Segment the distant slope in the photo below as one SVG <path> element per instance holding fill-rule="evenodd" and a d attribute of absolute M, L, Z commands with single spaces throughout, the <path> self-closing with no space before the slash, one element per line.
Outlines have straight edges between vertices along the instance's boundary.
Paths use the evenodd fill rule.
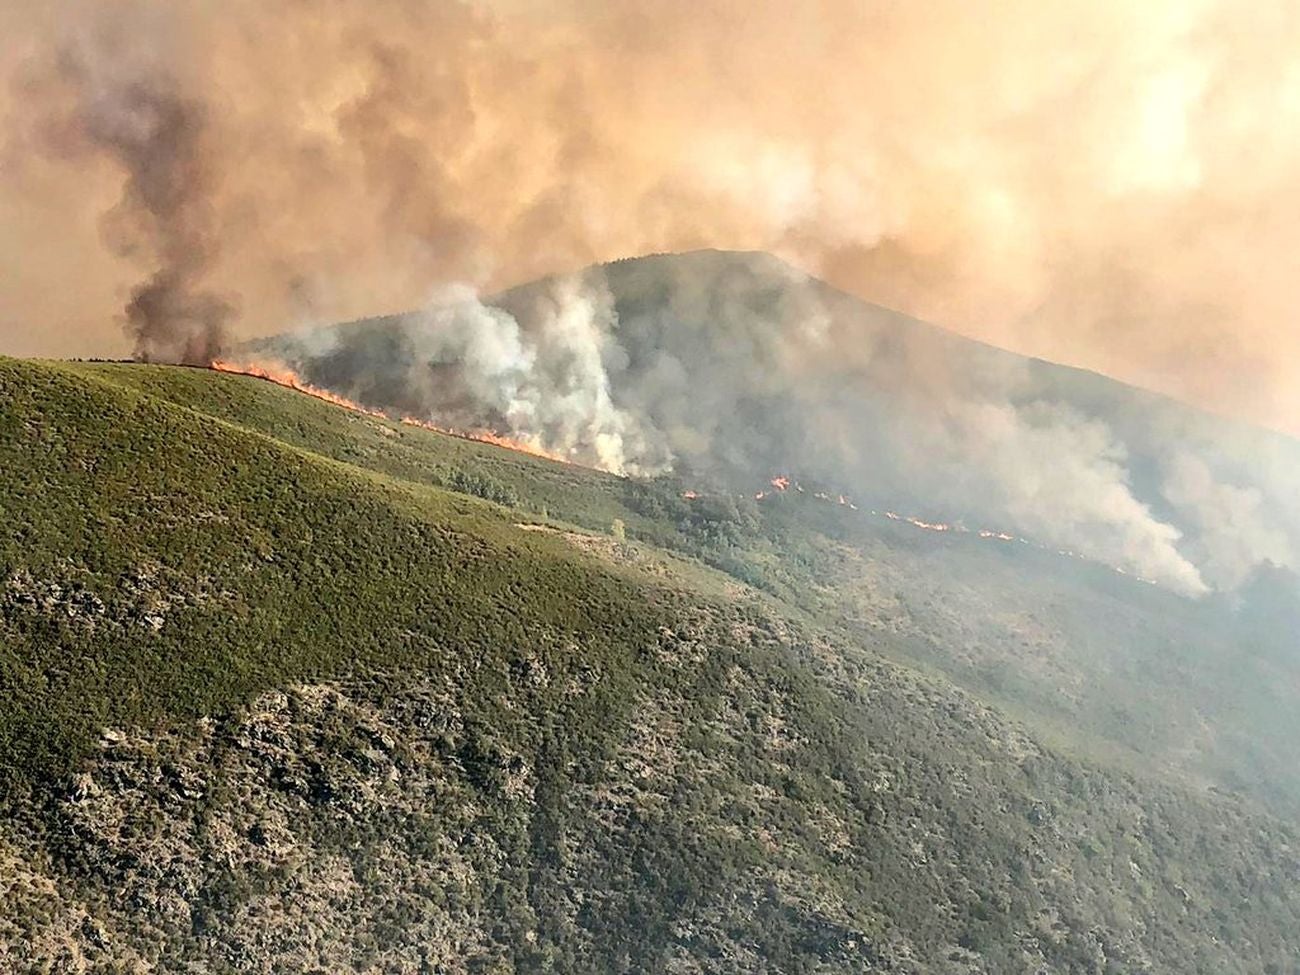
<path fill-rule="evenodd" d="M 922 677 L 798 618 L 795 575 L 775 575 L 766 597 L 694 562 L 633 541 L 548 525 L 538 507 L 624 513 L 626 533 L 674 532 L 674 547 L 720 561 L 717 533 L 747 530 L 728 515 L 672 525 L 626 482 L 340 410 L 252 379 L 156 367 L 0 363 L 0 783 L 0 967 L 74 971 L 149 966 L 165 970 L 1028 972 L 1286 970 L 1300 949 L 1295 832 L 1241 801 L 1135 779 L 1061 756 L 946 682 Z M 830 508 L 759 510 L 804 534 Z M 724 549 L 759 558 L 756 538 Z M 482 502 L 465 492 L 500 495 L 514 506 Z"/>
<path fill-rule="evenodd" d="M 977 374 L 1025 374 L 1027 383 L 1015 391 L 1018 399 L 1047 396 L 1063 400 L 1138 440 L 1179 430 L 1210 440 L 1236 443 L 1243 458 L 1258 451 L 1281 452 L 1300 460 L 1300 443 L 1280 433 L 1208 412 L 1174 399 L 1086 370 L 1015 354 L 853 296 L 806 275 L 762 252 L 704 250 L 624 259 L 596 266 L 613 296 L 621 327 L 630 333 L 651 318 L 658 318 L 663 350 L 694 342 L 694 350 L 714 355 L 712 331 L 733 338 L 736 325 L 717 312 L 742 311 L 754 319 L 748 325 L 780 331 L 796 325 L 813 311 L 829 315 L 838 334 L 850 334 L 841 321 L 853 326 L 852 335 L 887 355 L 890 369 L 920 360 L 936 361 L 945 368 Z M 307 378 L 330 388 L 340 388 L 377 407 L 414 411 L 423 403 L 405 383 L 417 352 L 404 328 L 419 312 L 387 315 L 274 336 L 245 344 L 244 350 L 268 354 L 302 368 Z M 552 277 L 512 288 L 486 300 L 525 321 L 559 278 Z M 845 348 L 849 365 L 861 350 Z M 667 333 L 680 328 L 691 334 L 684 339 Z"/>
<path fill-rule="evenodd" d="M 876 507 L 906 508 L 931 520 L 990 525 L 1120 566 L 1188 595 L 1237 590 L 1265 563 L 1295 567 L 1300 548 L 1300 444 L 1280 435 L 1216 417 L 1094 374 L 1014 355 L 854 298 L 763 254 L 703 251 L 617 261 L 568 278 L 546 278 L 479 302 L 460 292 L 445 295 L 420 312 L 289 334 L 250 344 L 241 355 L 285 361 L 311 381 L 373 406 L 462 427 L 486 427 L 523 436 L 594 465 L 643 473 L 669 467 L 740 490 L 780 472 L 819 480 Z"/>

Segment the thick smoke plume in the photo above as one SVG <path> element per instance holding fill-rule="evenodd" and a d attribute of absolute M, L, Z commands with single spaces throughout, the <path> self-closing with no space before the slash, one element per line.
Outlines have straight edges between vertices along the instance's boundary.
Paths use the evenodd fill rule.
<path fill-rule="evenodd" d="M 922 494 L 931 504 L 947 502 L 948 510 L 967 510 L 969 517 L 1002 518 L 1023 535 L 1116 565 L 1191 596 L 1209 591 L 1198 567 L 1178 550 L 1183 531 L 1153 514 L 1150 506 L 1139 499 L 1130 480 L 1127 451 L 1106 424 L 1059 402 L 1033 401 L 1019 407 L 1004 399 L 948 402 L 943 432 L 932 440 L 919 438 L 926 451 L 909 459 L 927 487 Z"/>
<path fill-rule="evenodd" d="M 42 119 L 41 149 L 83 166 L 104 159 L 122 174 L 121 197 L 103 216 L 101 231 L 110 252 L 149 268 L 146 279 L 132 286 L 122 315 L 137 359 L 207 364 L 219 354 L 234 306 L 203 286 L 219 250 L 212 205 L 214 153 L 207 126 L 207 109 L 201 100 L 183 95 L 165 67 L 141 59 L 116 33 L 109 32 L 99 39 L 70 39 L 47 71 L 26 78 L 23 93 L 51 109 Z"/>
<path fill-rule="evenodd" d="M 109 92 L 105 100 L 96 99 L 88 108 L 86 130 L 95 146 L 111 154 L 129 174 L 119 212 L 111 216 L 137 224 L 159 266 L 146 281 L 133 288 L 125 313 L 137 357 L 205 364 L 217 356 L 223 343 L 225 325 L 235 310 L 226 300 L 202 289 L 202 279 L 217 249 L 204 207 L 203 107 L 159 91 L 147 82 L 132 82 L 125 90 Z M 130 252 L 136 246 L 128 240 L 115 242 L 118 251 Z"/>
<path fill-rule="evenodd" d="M 1177 449 L 1169 459 L 1163 489 L 1164 495 L 1193 530 L 1192 556 L 1202 565 L 1206 579 L 1217 588 L 1231 590 L 1241 587 L 1259 565 L 1296 566 L 1294 539 L 1299 538 L 1294 521 L 1296 507 L 1269 501 L 1260 486 L 1235 484 L 1217 477 L 1204 457 L 1184 449 Z"/>
<path fill-rule="evenodd" d="M 1300 336 L 1293 324 L 1300 195 L 1300 4 L 1118 0 L 753 3 L 459 3 L 448 0 L 381 0 L 365 4 L 12 0 L 0 12 L 4 178 L 0 183 L 0 349 L 12 353 L 85 354 L 115 351 L 110 319 L 139 269 L 103 243 L 94 219 L 142 179 L 141 160 L 166 183 L 180 237 L 203 245 L 203 267 L 180 266 L 157 282 L 182 319 L 212 320 L 214 309 L 188 301 L 209 289 L 241 298 L 240 337 L 279 331 L 294 318 L 336 320 L 418 306 L 436 284 L 468 281 L 485 291 L 616 257 L 710 246 L 773 251 L 850 292 L 1022 352 L 1070 362 L 1292 431 L 1300 430 Z M 71 47 L 90 63 L 87 96 L 135 114 L 181 105 L 198 125 L 123 146 L 116 126 L 100 132 L 100 156 L 53 167 L 33 133 L 67 108 L 57 92 L 30 89 L 21 79 L 49 73 Z M 129 93 L 140 80 L 152 94 L 133 109 Z"/>

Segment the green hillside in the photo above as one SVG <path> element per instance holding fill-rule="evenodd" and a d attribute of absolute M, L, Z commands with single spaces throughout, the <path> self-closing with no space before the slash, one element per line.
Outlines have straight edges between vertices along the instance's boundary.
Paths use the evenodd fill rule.
<path fill-rule="evenodd" d="M 815 499 L 816 485 L 756 501 L 707 490 L 707 482 L 669 477 L 651 481 L 620 478 L 335 409 L 264 382 L 188 369 L 84 364 L 64 366 L 268 435 L 276 440 L 387 477 L 511 500 L 528 519 L 550 519 L 606 535 L 618 519 L 627 537 L 698 560 L 778 600 L 781 613 L 794 612 L 897 661 L 938 673 L 1029 723 L 1039 737 L 1082 757 L 1194 786 L 1243 793 L 1290 817 L 1300 813 L 1300 767 L 1292 760 L 1293 742 L 1300 738 L 1300 651 L 1285 620 L 1265 640 L 1249 629 L 1228 601 L 1183 599 L 1098 565 L 1018 544 L 927 531 Z M 693 502 L 681 497 L 688 489 L 705 493 Z"/>
<path fill-rule="evenodd" d="M 0 971 L 788 972 L 1291 972 L 1300 953 L 1300 851 L 1290 823 L 1260 810 L 1267 789 L 1232 765 L 1243 795 L 1224 794 L 1219 751 L 1108 727 L 1088 694 L 1052 699 L 1045 690 L 1084 671 L 1064 650 L 1081 630 L 1070 615 L 1105 614 L 1132 645 L 1147 641 L 1174 603 L 1101 567 L 938 538 L 792 495 L 761 503 L 713 492 L 688 503 L 681 483 L 629 481 L 346 411 L 257 380 L 175 367 L 0 362 Z M 1178 711 L 1174 694 L 1213 681 L 1213 633 L 1170 652 L 1104 657 L 1115 686 L 1183 675 L 1159 706 L 1190 728 L 1198 705 Z M 1038 623 L 1039 644 L 991 664 L 1001 636 L 1033 629 L 1015 613 L 966 612 L 990 591 L 1030 577 L 1065 608 Z M 1171 635 L 1210 632 L 1179 602 Z M 1279 696 L 1289 693 L 1286 663 L 1263 662 Z"/>

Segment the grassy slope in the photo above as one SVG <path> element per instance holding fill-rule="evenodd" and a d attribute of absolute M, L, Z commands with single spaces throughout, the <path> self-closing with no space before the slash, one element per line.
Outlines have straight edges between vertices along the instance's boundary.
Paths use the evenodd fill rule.
<path fill-rule="evenodd" d="M 578 467 L 571 467 L 488 445 L 336 409 L 321 409 L 321 404 L 305 396 L 288 396 L 274 384 L 195 369 L 77 363 L 60 366 L 82 375 L 138 391 L 276 438 L 280 441 L 358 467 L 411 482 L 438 485 L 447 469 L 472 469 L 515 489 L 528 507 L 538 512 L 545 506 L 553 518 L 606 531 L 615 517 L 640 521 L 622 505 L 623 482 L 615 476 Z"/>
<path fill-rule="evenodd" d="M 58 578 L 68 591 L 113 592 L 144 567 L 181 589 L 185 603 L 158 633 L 142 641 L 146 623 L 94 626 L 71 619 L 13 616 L 22 640 L 39 649 L 40 673 L 30 660 L 5 659 L 5 683 L 21 689 L 6 710 L 0 736 L 10 757 L 34 750 L 37 766 L 71 760 L 97 726 L 212 712 L 286 680 L 375 665 L 426 664 L 438 654 L 482 652 L 485 633 L 507 642 L 528 637 L 522 620 L 557 631 L 583 626 L 623 648 L 651 624 L 641 588 L 594 568 L 558 541 L 517 531 L 507 513 L 492 505 L 335 462 L 108 382 L 80 383 L 63 370 L 4 364 L 0 468 L 15 473 L 0 484 L 0 506 L 7 519 L 0 560 L 40 578 Z M 285 408 L 322 412 L 319 404 L 257 383 L 254 394 L 271 393 Z M 347 427 L 371 423 L 340 410 L 328 410 L 329 420 Z M 448 462 L 475 446 L 442 438 Z M 137 607 L 123 603 L 108 608 L 129 621 Z M 581 601 L 559 596 L 581 591 Z M 237 390 L 247 381 L 223 381 Z"/>
<path fill-rule="evenodd" d="M 1031 724 L 1040 736 L 1081 756 L 1146 774 L 1174 774 L 1185 782 L 1248 793 L 1289 814 L 1300 808 L 1300 771 L 1291 759 L 1291 743 L 1300 733 L 1300 712 L 1289 704 L 1300 696 L 1300 666 L 1245 649 L 1228 616 L 1099 567 L 1038 551 L 960 536 L 933 535 L 795 495 L 724 512 L 712 523 L 678 496 L 684 486 L 671 481 L 648 485 L 336 410 L 265 383 L 198 370 L 87 364 L 64 367 L 135 389 L 350 465 L 409 482 L 445 483 L 448 470 L 464 470 L 508 488 L 527 512 L 606 533 L 617 518 L 631 537 L 696 556 L 781 598 L 785 612 L 801 612 L 899 661 L 943 674 Z"/>
<path fill-rule="evenodd" d="M 63 791 L 75 770 L 101 774 L 97 740 L 103 726 L 185 735 L 201 715 L 221 720 L 210 754 L 239 753 L 241 708 L 263 692 L 304 682 L 347 681 L 356 696 L 389 701 L 413 680 L 451 688 L 459 732 L 437 748 L 463 807 L 482 811 L 474 826 L 507 856 L 472 862 L 483 886 L 480 937 L 498 970 L 645 970 L 674 957 L 712 957 L 713 970 L 753 970 L 753 956 L 786 970 L 963 970 L 952 958 L 1001 970 L 1093 971 L 1110 961 L 1141 971 L 1257 971 L 1295 956 L 1294 838 L 1286 828 L 1235 803 L 1201 799 L 1086 768 L 1042 750 L 972 700 L 774 615 L 768 599 L 724 600 L 715 576 L 673 563 L 660 575 L 586 556 L 559 537 L 515 528 L 541 507 L 574 523 L 662 531 L 620 481 L 346 413 L 257 381 L 175 369 L 0 363 L 0 576 L 6 578 L 0 627 L 0 762 L 13 813 L 38 848 L 25 854 L 110 920 L 116 891 L 158 876 L 96 833 L 67 829 L 77 805 Z M 137 905 L 119 919 L 131 949 L 159 960 L 214 961 L 237 931 L 219 927 L 238 905 L 269 890 L 286 894 L 318 865 L 310 859 L 284 874 L 232 875 L 203 857 L 190 895 L 222 907 L 199 923 Z M 337 808 L 339 783 L 302 797 L 297 829 L 374 874 L 370 853 L 384 835 L 404 836 L 405 863 L 455 823 Z M 478 466 L 517 487 L 523 509 L 512 511 L 419 483 L 431 469 Z M 414 935 L 401 926 L 342 949 L 386 957 Z M 194 810 L 198 849 L 233 807 L 214 798 Z M 531 799 L 516 802 L 502 783 L 513 754 L 532 775 Z M 664 767 L 640 773 L 652 716 Z M 0 949 L 12 934 L 28 917 L 0 916 Z M 324 914 L 326 928 L 365 921 Z M 335 739 L 316 737 L 325 762 Z"/>

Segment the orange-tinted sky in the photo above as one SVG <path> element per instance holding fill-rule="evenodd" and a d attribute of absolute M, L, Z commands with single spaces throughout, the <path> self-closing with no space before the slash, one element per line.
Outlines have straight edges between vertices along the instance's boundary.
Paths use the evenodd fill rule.
<path fill-rule="evenodd" d="M 1040 0 L 785 3 L 607 2 L 461 4 L 411 0 L 348 5 L 238 0 L 149 3 L 15 0 L 0 10 L 0 119 L 0 353 L 55 355 L 125 354 L 123 311 L 134 287 L 170 265 L 171 300 L 228 300 L 235 336 L 413 306 L 445 282 L 491 288 L 617 256 L 708 246 L 769 249 L 855 293 L 1017 350 L 1096 369 L 1213 408 L 1300 433 L 1300 331 L 1293 306 L 1300 266 L 1300 2 Z M 156 138 L 160 104 L 185 112 L 182 136 Z"/>

